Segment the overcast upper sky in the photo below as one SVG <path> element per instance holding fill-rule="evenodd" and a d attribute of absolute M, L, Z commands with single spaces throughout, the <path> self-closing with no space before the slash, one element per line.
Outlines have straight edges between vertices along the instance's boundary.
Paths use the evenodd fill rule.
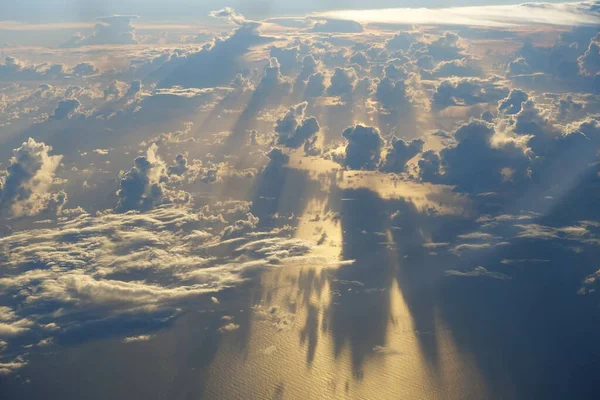
<path fill-rule="evenodd" d="M 279 0 L 172 0 L 167 2 L 158 0 L 0 0 L 0 20 L 49 21 L 87 20 L 97 17 L 116 14 L 135 14 L 145 18 L 163 20 L 170 19 L 187 21 L 204 18 L 211 10 L 231 6 L 248 17 L 261 18 L 270 16 L 297 15 L 330 10 L 399 7 L 436 7 L 504 4 L 517 4 L 522 2 L 515 0 L 500 1 L 486 0 L 462 0 L 450 3 L 442 0 L 422 0 L 417 3 L 407 0 L 307 0 L 301 1 Z"/>

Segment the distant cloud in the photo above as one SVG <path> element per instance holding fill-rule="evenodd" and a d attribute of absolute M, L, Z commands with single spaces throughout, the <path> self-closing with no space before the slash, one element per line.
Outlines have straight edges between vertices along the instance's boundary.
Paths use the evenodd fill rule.
<path fill-rule="evenodd" d="M 113 16 L 98 18 L 99 23 L 95 25 L 93 32 L 88 37 L 80 33 L 74 36 L 67 42 L 62 47 L 72 47 L 96 45 L 119 45 L 136 44 L 137 40 L 135 34 L 135 29 L 131 23 L 138 16 L 116 15 Z"/>
<path fill-rule="evenodd" d="M 398 8 L 371 10 L 349 10 L 333 11 L 316 14 L 322 17 L 336 19 L 342 19 L 367 23 L 413 24 L 426 25 L 431 24 L 446 25 L 487 26 L 498 27 L 529 24 L 544 24 L 568 26 L 583 25 L 592 25 L 600 23 L 600 18 L 594 2 L 581 2 L 577 3 L 526 3 L 518 5 L 466 7 L 454 7 L 434 9 L 420 8 Z"/>
<path fill-rule="evenodd" d="M 466 271 L 448 270 L 445 272 L 446 276 L 465 277 L 481 277 L 494 279 L 499 280 L 508 280 L 512 279 L 511 277 L 502 273 L 489 271 L 485 268 L 480 266 L 471 271 Z"/>

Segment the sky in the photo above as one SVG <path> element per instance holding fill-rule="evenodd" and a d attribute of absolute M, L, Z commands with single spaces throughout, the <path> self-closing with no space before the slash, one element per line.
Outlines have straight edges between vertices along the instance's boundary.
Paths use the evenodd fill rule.
<path fill-rule="evenodd" d="M 17 2 L 9 0 L 0 0 L 0 14 L 4 20 L 37 21 L 59 21 L 88 20 L 93 18 L 116 14 L 135 14 L 153 20 L 206 20 L 206 16 L 210 11 L 228 6 L 233 7 L 243 14 L 253 18 L 263 18 L 271 16 L 298 15 L 303 15 L 314 12 L 347 9 L 365 9 L 365 2 L 361 0 L 309 0 L 300 2 L 272 0 L 175 0 L 167 2 L 160 0 L 102 0 L 21 0 Z M 368 3 L 368 8 L 410 7 L 415 3 L 409 1 L 375 0 Z M 484 0 L 463 0 L 452 5 L 457 6 L 488 5 L 498 4 L 492 1 Z M 437 8 L 447 6 L 447 2 L 436 0 L 426 0 L 419 2 L 419 7 L 433 7 Z M 518 1 L 508 1 L 501 4 L 518 4 Z"/>
<path fill-rule="evenodd" d="M 80 399 L 594 399 L 598 397 L 600 237 L 600 1 L 509 4 L 360 1 L 251 2 L 247 1 L 21 1 L 16 5 L 0 0 L 0 399 Z"/>

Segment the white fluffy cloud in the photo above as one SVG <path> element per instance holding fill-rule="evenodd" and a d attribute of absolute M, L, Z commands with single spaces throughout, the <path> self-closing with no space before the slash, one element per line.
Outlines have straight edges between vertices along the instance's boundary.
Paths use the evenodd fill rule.
<path fill-rule="evenodd" d="M 53 207 L 55 211 L 59 210 L 66 201 L 66 196 L 63 192 L 56 194 L 51 193 L 56 171 L 62 159 L 61 155 L 51 155 L 52 147 L 29 138 L 29 140 L 13 151 L 13 156 L 3 178 L 0 175 L 0 212 L 18 216 L 34 215 Z"/>

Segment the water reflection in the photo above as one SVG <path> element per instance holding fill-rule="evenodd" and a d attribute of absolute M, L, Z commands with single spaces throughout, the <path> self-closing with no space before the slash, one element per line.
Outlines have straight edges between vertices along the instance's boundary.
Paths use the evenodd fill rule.
<path fill-rule="evenodd" d="M 318 182 L 306 171 L 276 167 L 260 177 L 252 212 L 260 217 L 263 230 L 289 225 L 295 237 L 321 241 L 314 261 L 301 260 L 270 269 L 243 286 L 219 294 L 220 305 L 203 298 L 186 305 L 186 312 L 173 325 L 149 332 L 154 337 L 146 342 L 126 344 L 117 339 L 96 340 L 35 357 L 22 371 L 22 378 L 2 378 L 0 392 L 10 398 L 114 398 L 147 397 L 227 399 L 361 398 L 370 399 L 561 398 L 575 392 L 578 398 L 593 398 L 598 385 L 593 378 L 598 367 L 600 323 L 595 316 L 598 308 L 593 298 L 576 295 L 582 277 L 594 271 L 594 252 L 576 253 L 567 248 L 530 240 L 462 256 L 424 246 L 428 243 L 451 242 L 458 234 L 474 231 L 473 219 L 424 205 L 422 198 L 397 198 L 368 189 L 342 188 L 334 173 Z M 549 263 L 502 267 L 511 280 L 450 277 L 444 271 L 484 265 L 490 268 L 509 258 L 525 260 L 542 253 Z M 231 319 L 238 327 L 230 331 L 219 330 Z M 339 256 L 339 264 L 323 262 Z M 69 376 L 72 386 L 62 384 Z M 30 378 L 36 385 L 23 384 Z"/>

